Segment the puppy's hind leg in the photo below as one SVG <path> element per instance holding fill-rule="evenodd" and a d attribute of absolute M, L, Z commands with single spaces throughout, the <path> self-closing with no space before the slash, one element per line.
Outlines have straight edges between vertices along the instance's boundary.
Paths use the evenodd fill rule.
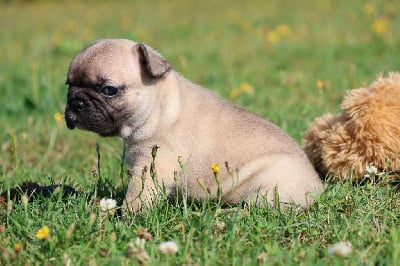
<path fill-rule="evenodd" d="M 323 191 L 323 187 L 322 182 L 317 174 L 307 160 L 301 157 L 288 154 L 280 154 L 278 155 L 267 155 L 245 164 L 239 172 L 238 183 L 230 193 L 228 201 L 233 202 L 237 202 L 241 200 L 252 201 L 257 201 L 258 203 L 264 199 L 273 206 L 279 206 L 283 209 L 293 204 L 307 209 L 313 203 L 315 198 Z M 279 197 L 279 204 L 275 200 Z"/>

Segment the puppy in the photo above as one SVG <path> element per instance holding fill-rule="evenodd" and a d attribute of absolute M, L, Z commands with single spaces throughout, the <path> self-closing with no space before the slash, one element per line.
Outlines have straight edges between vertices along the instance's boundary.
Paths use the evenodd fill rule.
<path fill-rule="evenodd" d="M 307 209 L 313 202 L 315 196 L 323 191 L 322 182 L 303 151 L 289 136 L 272 123 L 221 100 L 207 90 L 188 81 L 173 70 L 169 62 L 157 52 L 144 44 L 122 39 L 107 39 L 98 41 L 85 48 L 75 56 L 70 65 L 66 84 L 69 86 L 65 114 L 66 123 L 69 129 L 79 128 L 95 132 L 103 136 L 121 136 L 126 146 L 126 161 L 132 169 L 132 177 L 129 182 L 126 197 L 126 207 L 135 212 L 141 209 L 143 202 L 147 205 L 151 204 L 158 184 L 162 184 L 170 196 L 173 192 L 185 193 L 189 199 L 198 200 L 209 198 L 213 200 L 221 199 L 228 204 L 236 204 L 240 202 L 266 200 L 275 206 L 280 206 L 293 203 Z M 159 147 L 155 161 L 158 182 L 153 181 L 145 167 L 149 169 L 152 161 L 151 149 L 155 144 Z M 226 163 L 230 167 L 211 170 L 211 165 Z M 278 197 L 281 204 L 274 203 Z"/>

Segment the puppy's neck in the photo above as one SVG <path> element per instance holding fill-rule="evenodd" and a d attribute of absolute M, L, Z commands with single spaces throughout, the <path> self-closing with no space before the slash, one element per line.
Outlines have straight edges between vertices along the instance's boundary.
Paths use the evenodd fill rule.
<path fill-rule="evenodd" d="M 175 122 L 178 118 L 180 112 L 181 98 L 181 93 L 179 83 L 179 74 L 173 71 L 169 71 L 171 72 L 147 89 L 151 90 L 153 94 L 154 92 L 153 103 L 151 103 L 151 108 L 148 116 L 142 118 L 144 122 L 140 125 L 133 126 L 134 123 L 122 125 L 120 133 L 125 142 L 134 143 L 142 142 L 148 139 L 160 137 L 159 135 L 168 130 Z"/>

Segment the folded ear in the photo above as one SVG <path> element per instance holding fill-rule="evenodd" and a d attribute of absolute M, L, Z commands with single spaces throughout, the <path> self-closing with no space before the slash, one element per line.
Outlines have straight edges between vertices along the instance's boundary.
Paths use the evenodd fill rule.
<path fill-rule="evenodd" d="M 172 67 L 168 61 L 161 55 L 156 51 L 150 47 L 145 45 L 142 43 L 138 43 L 136 46 L 138 47 L 138 51 L 140 56 L 140 62 L 145 68 L 150 76 L 154 78 L 159 78 L 169 71 Z"/>

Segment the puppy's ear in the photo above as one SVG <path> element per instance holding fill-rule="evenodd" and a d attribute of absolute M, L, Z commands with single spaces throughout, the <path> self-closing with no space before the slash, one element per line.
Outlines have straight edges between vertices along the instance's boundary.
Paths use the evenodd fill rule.
<path fill-rule="evenodd" d="M 141 43 L 136 44 L 139 54 L 140 58 L 139 59 L 141 64 L 152 78 L 159 78 L 169 71 L 172 67 L 168 61 L 162 56 L 157 52 L 151 48 Z"/>

